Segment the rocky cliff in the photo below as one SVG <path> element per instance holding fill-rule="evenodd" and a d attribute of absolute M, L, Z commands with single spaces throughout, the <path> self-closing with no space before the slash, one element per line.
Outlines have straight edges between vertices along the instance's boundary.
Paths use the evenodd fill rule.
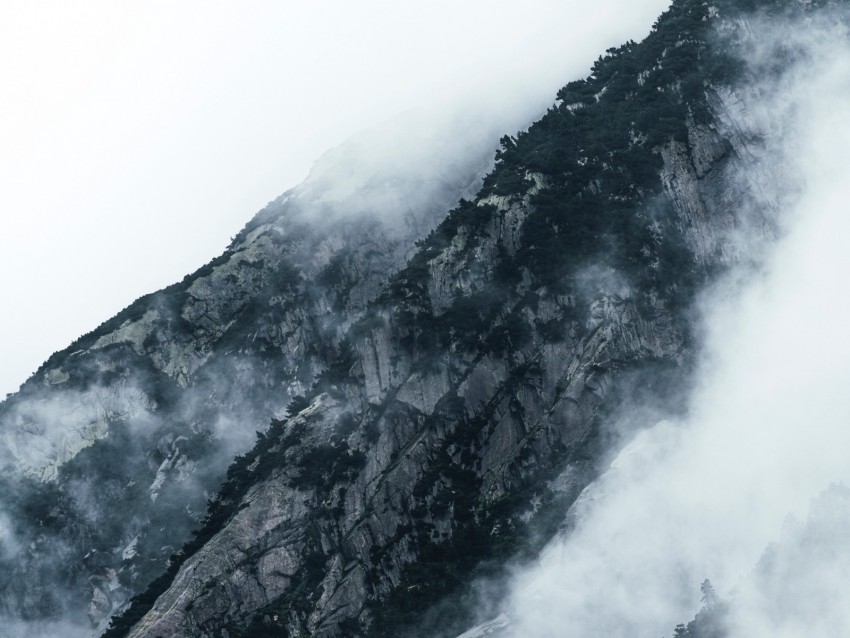
<path fill-rule="evenodd" d="M 455 207 L 345 333 L 335 359 L 286 419 L 277 419 L 250 452 L 237 458 L 198 535 L 173 556 L 169 568 L 115 623 L 107 636 L 453 636 L 468 627 L 483 590 L 496 601 L 504 563 L 529 559 L 561 524 L 580 491 L 592 480 L 632 421 L 625 409 L 676 413 L 697 343 L 689 313 L 699 291 L 730 264 L 747 258 L 759 243 L 743 246 L 737 239 L 745 226 L 766 242 L 775 237 L 777 194 L 784 192 L 760 162 L 772 150 L 745 68 L 734 53 L 748 34 L 740 3 L 676 0 L 645 41 L 609 50 L 588 79 L 568 84 L 544 118 L 516 137 L 504 137 L 495 167 L 476 196 Z"/>

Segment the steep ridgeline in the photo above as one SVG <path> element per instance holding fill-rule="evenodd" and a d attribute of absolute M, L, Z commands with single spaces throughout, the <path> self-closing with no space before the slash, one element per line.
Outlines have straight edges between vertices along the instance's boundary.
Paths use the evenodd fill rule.
<path fill-rule="evenodd" d="M 87 614 L 95 625 L 167 567 L 167 559 L 203 518 L 207 499 L 217 491 L 234 456 L 252 447 L 256 430 L 263 430 L 340 355 L 340 336 L 415 251 L 414 241 L 423 238 L 461 197 L 475 192 L 491 167 L 496 135 L 484 127 L 457 121 L 435 134 L 414 115 L 364 134 L 323 158 L 305 183 L 271 203 L 240 232 L 226 252 L 178 284 L 142 298 L 67 349 L 52 356 L 22 388 L 0 406 L 0 544 L 0 617 L 26 619 L 61 618 L 83 623 Z"/>
<path fill-rule="evenodd" d="M 556 530 L 577 495 L 597 473 L 617 435 L 612 423 L 628 428 L 622 405 L 676 412 L 695 349 L 689 310 L 697 292 L 723 268 L 747 255 L 734 241 L 742 226 L 768 240 L 776 233 L 775 204 L 763 194 L 781 192 L 758 165 L 769 144 L 748 109 L 749 78 L 730 52 L 748 30 L 732 11 L 738 3 L 677 0 L 642 44 L 631 42 L 599 59 L 589 79 L 567 84 L 554 107 L 525 133 L 503 139 L 496 166 L 475 198 L 457 205 L 347 333 L 334 362 L 287 419 L 276 420 L 252 450 L 236 460 L 198 535 L 172 558 L 170 567 L 114 624 L 107 637 L 206 636 L 453 636 L 468 628 L 470 603 L 480 603 L 476 582 L 497 581 L 501 564 L 530 557 Z M 487 588 L 487 597 L 498 600 L 498 589 Z"/>

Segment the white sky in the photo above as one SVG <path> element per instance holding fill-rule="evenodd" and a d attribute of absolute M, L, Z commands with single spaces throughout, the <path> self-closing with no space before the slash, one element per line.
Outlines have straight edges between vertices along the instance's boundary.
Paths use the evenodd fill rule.
<path fill-rule="evenodd" d="M 499 110 L 499 95 L 529 94 L 529 114 L 546 107 L 561 84 L 586 74 L 592 61 L 608 47 L 643 37 L 670 0 L 432 0 L 418 3 L 375 0 L 293 0 L 233 2 L 190 0 L 85 0 L 0 0 L 0 300 L 0 396 L 15 389 L 49 356 L 141 296 L 172 283 L 218 254 L 259 208 L 304 177 L 315 158 L 351 134 L 418 105 L 461 103 L 470 91 L 492 95 L 492 109 Z"/>

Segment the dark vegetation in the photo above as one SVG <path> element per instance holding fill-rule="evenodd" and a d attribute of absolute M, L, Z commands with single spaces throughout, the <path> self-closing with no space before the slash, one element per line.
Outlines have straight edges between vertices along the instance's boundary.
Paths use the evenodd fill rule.
<path fill-rule="evenodd" d="M 270 437 L 279 436 L 285 424 L 283 421 L 273 421 L 267 433 L 257 433 L 258 443 L 249 453 L 236 458 L 227 473 L 227 478 L 217 496 L 208 503 L 208 512 L 200 529 L 194 532 L 192 539 L 168 559 L 168 566 L 165 572 L 151 583 L 143 592 L 133 597 L 127 610 L 112 619 L 109 629 L 104 633 L 102 638 L 116 638 L 126 635 L 130 628 L 144 616 L 153 606 L 157 599 L 170 585 L 183 563 L 215 535 L 239 509 L 240 500 L 252 483 L 252 479 L 265 477 L 276 465 L 270 454 L 266 454 Z M 253 470 L 249 469 L 256 461 Z"/>
<path fill-rule="evenodd" d="M 524 132 L 502 138 L 496 165 L 475 201 L 462 201 L 422 243 L 406 269 L 396 276 L 378 303 L 393 307 L 393 322 L 404 336 L 400 344 L 419 360 L 452 347 L 468 352 L 504 352 L 521 347 L 527 334 L 516 313 L 504 308 L 525 275 L 531 291 L 570 294 L 582 287 L 575 277 L 591 264 L 615 269 L 640 291 L 638 303 L 644 303 L 650 292 L 673 309 L 686 309 L 697 287 L 711 274 L 697 266 L 679 226 L 672 205 L 662 194 L 659 147 L 674 141 L 687 143 L 687 122 L 708 119 L 704 87 L 734 79 L 737 68 L 726 53 L 710 45 L 706 4 L 680 1 L 674 3 L 645 41 L 611 49 L 594 64 L 589 78 L 569 83 L 558 94 L 560 103 Z M 524 223 L 520 245 L 513 255 L 501 244 L 488 263 L 469 261 L 465 276 L 491 275 L 488 285 L 458 297 L 447 312 L 431 310 L 425 285 L 429 275 L 429 263 L 454 242 L 462 241 L 470 253 L 481 236 L 491 231 L 497 213 L 486 197 L 529 198 L 530 213 Z M 538 175 L 543 187 L 528 196 L 532 173 Z M 363 319 L 357 329 L 368 332 L 369 323 L 378 320 L 374 314 Z M 662 229 L 663 241 L 653 234 L 652 221 Z"/>
<path fill-rule="evenodd" d="M 371 637 L 409 636 L 426 638 L 453 637 L 469 628 L 474 612 L 493 611 L 505 592 L 508 564 L 519 565 L 531 562 L 562 521 L 564 512 L 578 494 L 556 494 L 539 484 L 529 483 L 492 502 L 483 501 L 480 496 L 481 482 L 475 471 L 452 461 L 445 450 L 454 442 L 450 437 L 448 444 L 436 454 L 435 463 L 413 492 L 420 501 L 419 511 L 412 512 L 415 521 L 442 519 L 450 507 L 452 512 L 452 528 L 450 537 L 440 537 L 432 523 L 418 524 L 414 541 L 417 560 L 403 571 L 402 585 L 394 589 L 385 599 L 377 598 L 371 603 L 372 623 L 361 634 Z M 534 496 L 541 502 L 531 523 L 522 517 Z M 554 478 L 561 464 L 556 464 L 542 477 L 543 481 Z M 564 450 L 552 450 L 565 458 L 575 457 Z M 484 610 L 488 599 L 493 607 Z"/>
<path fill-rule="evenodd" d="M 704 92 L 706 84 L 726 81 L 719 70 L 729 65 L 722 54 L 707 45 L 707 8 L 702 3 L 675 2 L 643 43 L 629 42 L 595 61 L 589 78 L 569 83 L 557 94 L 560 102 L 527 131 L 503 140 L 495 170 L 486 178 L 482 195 L 499 194 L 522 196 L 525 191 L 511 188 L 516 175 L 541 174 L 546 187 L 530 198 L 533 210 L 523 228 L 523 243 L 512 262 L 512 271 L 527 269 L 538 285 L 559 287 L 570 281 L 570 273 L 588 263 L 603 263 L 629 274 L 639 286 L 663 289 L 663 282 L 675 281 L 691 287 L 700 277 L 682 238 L 677 238 L 670 210 L 654 211 L 668 238 L 661 246 L 663 253 L 648 257 L 646 249 L 655 249 L 657 242 L 651 235 L 647 207 L 661 192 L 659 147 L 673 141 L 687 143 L 686 121 L 708 117 Z"/>
<path fill-rule="evenodd" d="M 674 628 L 673 638 L 727 638 L 729 633 L 726 627 L 726 620 L 729 610 L 729 603 L 721 599 L 716 593 L 710 581 L 706 579 L 700 586 L 702 607 L 693 620 L 685 624 L 679 624 Z"/>

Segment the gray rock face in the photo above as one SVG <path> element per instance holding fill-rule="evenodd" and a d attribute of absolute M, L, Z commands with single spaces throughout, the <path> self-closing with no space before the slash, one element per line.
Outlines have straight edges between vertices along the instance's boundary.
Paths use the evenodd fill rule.
<path fill-rule="evenodd" d="M 615 166 L 582 155 L 562 174 L 536 172 L 521 164 L 511 170 L 522 187 L 506 193 L 499 185 L 509 161 L 506 155 L 475 201 L 454 211 L 346 335 L 352 351 L 316 389 L 309 407 L 275 426 L 251 453 L 236 463 L 196 545 L 187 548 L 174 566 L 172 578 L 149 594 L 156 602 L 135 612 L 114 634 L 134 637 L 234 635 L 237 631 L 319 636 L 394 635 L 426 617 L 424 606 L 445 590 L 435 579 L 470 580 L 480 564 L 519 549 L 527 536 L 551 534 L 579 493 L 592 479 L 615 433 L 602 424 L 627 420 L 617 407 L 651 402 L 676 410 L 676 392 L 693 356 L 688 314 L 688 267 L 703 285 L 714 273 L 742 259 L 741 227 L 757 228 L 759 241 L 769 241 L 777 234 L 776 203 L 764 194 L 784 192 L 759 165 L 769 141 L 759 134 L 762 122 L 747 109 L 747 90 L 717 83 L 705 87 L 699 98 L 711 115 L 698 122 L 687 112 L 683 117 L 684 135 L 645 149 L 646 158 L 660 158 L 653 178 L 636 186 L 635 211 L 645 243 L 637 246 L 631 271 L 615 259 L 552 255 L 551 261 L 565 265 L 556 279 L 533 257 L 546 233 L 557 235 L 561 227 L 540 231 L 543 208 L 561 180 L 579 180 L 582 197 L 601 196 Z M 597 106 L 563 107 L 555 117 L 572 118 L 620 97 L 594 90 Z M 639 73 L 635 84 L 651 87 L 660 65 Z M 499 619 L 463 635 L 485 635 L 506 625 Z M 685 252 L 687 265 L 669 270 L 676 250 Z M 596 161 L 595 174 L 579 179 L 579 168 Z M 646 144 L 633 134 L 630 151 Z M 615 208 L 620 194 L 606 200 Z"/>

